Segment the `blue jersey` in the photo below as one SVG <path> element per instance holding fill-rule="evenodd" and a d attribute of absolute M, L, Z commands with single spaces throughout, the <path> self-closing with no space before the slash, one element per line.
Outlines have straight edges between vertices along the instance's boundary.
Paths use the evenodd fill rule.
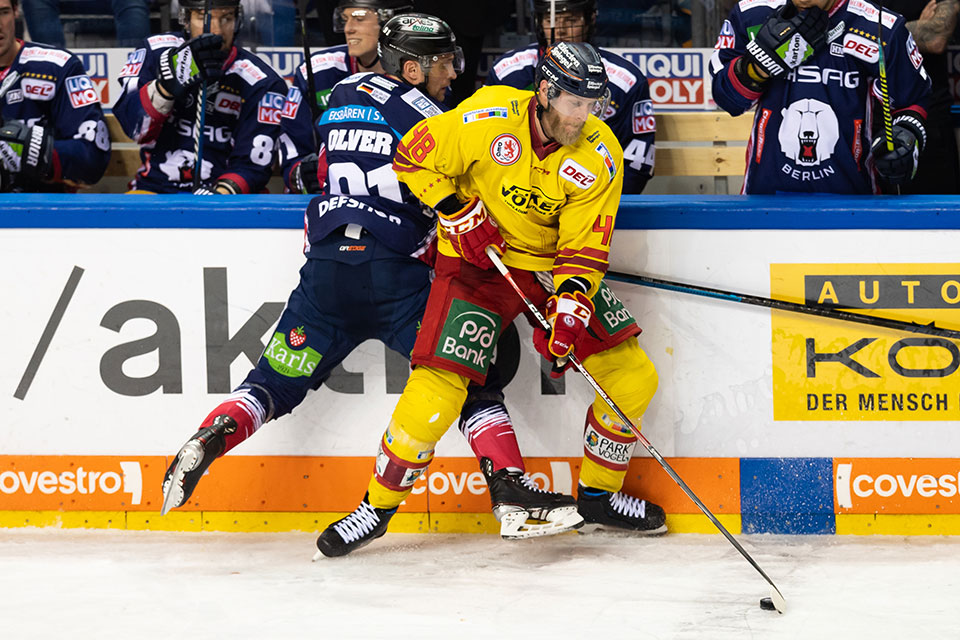
<path fill-rule="evenodd" d="M 286 96 L 281 123 L 282 132 L 279 141 L 280 166 L 285 185 L 289 188 L 289 176 L 292 169 L 304 156 L 318 151 L 312 132 L 313 116 L 309 101 L 306 64 L 302 64 L 295 73 L 293 83 Z M 347 45 L 340 45 L 319 50 L 311 55 L 311 60 L 316 92 L 316 99 L 320 113 L 327 108 L 329 98 L 334 86 L 339 82 L 357 72 L 356 60 L 349 55 Z"/>
<path fill-rule="evenodd" d="M 601 118 L 611 129 L 623 148 L 624 164 L 623 194 L 640 194 L 654 172 L 655 154 L 655 133 L 656 127 L 653 104 L 650 95 L 647 79 L 635 65 L 622 57 L 603 49 L 598 48 L 609 78 L 610 104 Z M 493 62 L 485 84 L 501 84 L 527 90 L 534 90 L 536 65 L 541 53 L 537 45 L 533 44 L 525 48 L 508 52 Z"/>
<path fill-rule="evenodd" d="M 718 105 L 735 116 L 756 106 L 753 128 L 748 146 L 744 193 L 809 192 L 852 194 L 877 193 L 878 189 L 869 152 L 872 140 L 882 126 L 877 35 L 880 28 L 880 10 L 866 0 L 841 0 L 830 13 L 827 44 L 784 77 L 768 81 L 760 94 L 742 85 L 732 69 L 744 52 L 749 39 L 786 0 L 743 0 L 733 8 L 719 35 L 710 64 L 714 98 Z M 922 57 L 900 14 L 883 11 L 882 26 L 889 98 L 893 112 L 914 112 L 924 119 L 931 84 L 922 66 Z"/>
<path fill-rule="evenodd" d="M 3 122 L 19 121 L 31 126 L 37 124 L 52 128 L 54 140 L 53 165 L 53 181 L 81 184 L 94 184 L 101 178 L 108 164 L 110 155 L 110 139 L 97 92 L 80 59 L 68 51 L 50 46 L 21 41 L 21 49 L 6 73 L 16 71 L 20 77 L 9 89 L 0 108 Z M 21 185 L 26 190 L 49 190 L 52 185 Z"/>
<path fill-rule="evenodd" d="M 234 46 L 230 51 L 215 93 L 208 93 L 201 181 L 211 187 L 220 179 L 229 179 L 239 186 L 243 193 L 257 193 L 264 189 L 271 175 L 275 142 L 280 130 L 280 122 L 286 88 L 284 81 L 268 64 L 244 49 Z M 195 158 L 196 89 L 184 100 L 176 103 L 169 114 L 158 113 L 147 96 L 147 85 L 157 77 L 160 56 L 165 49 L 183 44 L 182 34 L 169 33 L 147 37 L 143 47 L 130 53 L 118 77 L 124 91 L 112 109 L 127 135 L 140 144 L 141 166 L 135 178 L 136 188 L 165 194 L 192 190 Z"/>
<path fill-rule="evenodd" d="M 425 118 L 443 112 L 438 104 L 418 89 L 397 79 L 373 73 L 354 74 L 337 84 L 331 93 L 318 129 L 322 157 L 327 169 L 325 195 L 312 199 L 307 211 L 305 255 L 310 258 L 312 247 L 338 228 L 351 224 L 360 226 L 389 248 L 403 255 L 417 255 L 433 239 L 435 218 L 433 212 L 422 208 L 421 204 L 397 178 L 391 165 L 399 140 L 414 125 Z"/>

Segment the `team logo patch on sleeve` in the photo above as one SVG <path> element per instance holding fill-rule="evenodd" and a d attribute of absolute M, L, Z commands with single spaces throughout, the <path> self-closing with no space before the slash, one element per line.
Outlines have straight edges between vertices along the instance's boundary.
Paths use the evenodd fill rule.
<path fill-rule="evenodd" d="M 66 86 L 71 104 L 74 109 L 79 108 L 99 102 L 99 97 L 90 78 L 85 75 L 78 75 L 66 78 Z"/>
<path fill-rule="evenodd" d="M 612 157 L 608 149 L 603 143 L 599 143 L 596 148 L 596 150 L 601 156 L 609 174 L 609 178 L 612 180 L 616 173 L 616 167 Z"/>
<path fill-rule="evenodd" d="M 917 70 L 921 69 L 923 62 L 923 57 L 912 35 L 908 33 L 907 42 L 907 49 L 910 61 Z"/>
<path fill-rule="evenodd" d="M 291 87 L 288 92 L 283 108 L 281 116 L 282 118 L 295 119 L 302 101 L 302 92 L 296 87 Z"/>
<path fill-rule="evenodd" d="M 633 107 L 632 131 L 636 135 L 656 132 L 656 120 L 654 114 L 654 109 L 652 100 L 643 100 L 635 103 Z"/>
<path fill-rule="evenodd" d="M 715 46 L 716 50 L 732 48 L 735 46 L 735 35 L 732 25 L 729 20 L 725 20 L 723 24 Z"/>
<path fill-rule="evenodd" d="M 493 141 L 490 147 L 490 153 L 495 162 L 503 166 L 508 166 L 513 164 L 521 157 L 522 148 L 518 139 L 513 134 L 505 133 L 497 136 Z"/>
<path fill-rule="evenodd" d="M 412 89 L 402 95 L 402 99 L 423 115 L 427 117 L 438 115 L 442 112 L 430 99 L 417 89 Z"/>
<path fill-rule="evenodd" d="M 261 123 L 272 125 L 279 125 L 284 105 L 284 96 L 274 92 L 266 92 L 259 102 L 257 120 Z"/>
<path fill-rule="evenodd" d="M 118 74 L 118 78 L 138 76 L 142 68 L 146 53 L 146 49 L 141 48 L 129 53 L 128 53 L 126 62 Z"/>
<path fill-rule="evenodd" d="M 463 123 L 466 124 L 472 122 L 493 118 L 502 118 L 506 119 L 508 116 L 508 110 L 505 108 L 499 108 L 482 109 L 470 111 L 463 114 Z"/>
<path fill-rule="evenodd" d="M 24 97 L 30 99 L 38 101 L 51 101 L 55 93 L 55 86 L 54 82 L 32 78 L 24 78 L 21 82 L 21 87 Z"/>
<path fill-rule="evenodd" d="M 240 96 L 222 91 L 217 94 L 214 103 L 214 110 L 221 113 L 236 116 L 240 113 L 242 105 L 242 100 Z"/>

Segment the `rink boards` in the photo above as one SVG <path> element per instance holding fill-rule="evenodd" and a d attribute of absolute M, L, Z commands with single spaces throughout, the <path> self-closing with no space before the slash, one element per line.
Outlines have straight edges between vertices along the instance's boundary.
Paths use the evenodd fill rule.
<path fill-rule="evenodd" d="M 365 343 L 293 414 L 272 423 L 213 467 L 187 506 L 160 519 L 160 481 L 171 456 L 205 416 L 241 380 L 264 346 L 302 263 L 302 212 L 306 199 L 294 197 L 162 198 L 0 196 L 0 261 L 5 277 L 0 329 L 7 338 L 5 365 L 0 373 L 0 526 L 68 526 L 198 530 L 315 530 L 357 505 L 371 473 L 375 448 L 406 379 L 407 363 L 375 342 Z M 612 289 L 645 329 L 639 340 L 661 374 L 659 391 L 644 419 L 644 433 L 732 532 L 960 534 L 960 437 L 954 428 L 960 414 L 959 353 L 954 339 L 908 333 L 614 283 Z M 612 269 L 776 298 L 862 308 L 864 313 L 960 329 L 960 278 L 956 202 L 946 198 L 771 198 L 650 196 L 624 199 L 611 256 Z M 543 488 L 571 491 L 581 463 L 583 412 L 593 393 L 574 373 L 558 384 L 543 380 L 527 326 L 520 322 L 518 338 L 503 356 L 512 379 L 506 397 L 531 472 Z M 392 524 L 396 531 L 496 531 L 484 483 L 466 444 L 454 428 L 438 445 L 438 457 Z M 712 531 L 712 526 L 650 457 L 639 447 L 625 486 L 666 507 L 673 531 Z"/>

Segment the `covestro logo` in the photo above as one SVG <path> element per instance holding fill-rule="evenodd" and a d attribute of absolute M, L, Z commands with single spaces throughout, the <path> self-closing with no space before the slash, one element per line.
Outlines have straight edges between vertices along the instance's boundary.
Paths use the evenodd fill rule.
<path fill-rule="evenodd" d="M 957 493 L 960 488 L 960 463 L 955 459 L 835 459 L 835 501 L 838 512 L 861 513 L 915 514 L 920 513 L 960 513 L 960 500 Z"/>
<path fill-rule="evenodd" d="M 141 505 L 143 493 L 143 482 L 140 462 L 107 458 L 91 458 L 81 461 L 68 456 L 57 456 L 19 457 L 9 456 L 0 473 L 0 509 L 41 509 L 60 505 L 65 497 L 72 497 L 74 502 L 90 503 L 88 508 L 101 508 L 105 506 Z"/>

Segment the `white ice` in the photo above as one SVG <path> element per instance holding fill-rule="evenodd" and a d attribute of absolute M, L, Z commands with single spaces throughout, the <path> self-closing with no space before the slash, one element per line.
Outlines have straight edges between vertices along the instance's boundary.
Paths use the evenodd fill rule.
<path fill-rule="evenodd" d="M 766 583 L 721 535 L 670 535 L 657 539 L 577 534 L 510 542 L 491 535 L 390 534 L 347 557 L 312 562 L 315 534 L 177 533 L 41 529 L 0 529 L 0 638 L 124 638 L 205 638 L 513 638 L 804 639 L 842 638 L 847 640 L 960 638 L 960 539 L 943 537 L 739 536 L 741 542 L 779 586 L 790 607 L 785 615 L 759 609 L 759 599 L 769 594 Z"/>

